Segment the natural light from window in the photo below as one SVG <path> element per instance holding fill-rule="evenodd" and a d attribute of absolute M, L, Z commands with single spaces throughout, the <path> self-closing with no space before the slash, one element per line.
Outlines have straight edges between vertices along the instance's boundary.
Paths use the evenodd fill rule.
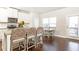
<path fill-rule="evenodd" d="M 43 18 L 43 27 L 56 27 L 56 17 L 50 17 L 48 18 Z"/>
<path fill-rule="evenodd" d="M 73 16 L 69 17 L 68 21 L 69 19 L 69 27 L 68 25 L 69 31 L 69 35 L 72 36 L 78 36 L 78 16 Z"/>

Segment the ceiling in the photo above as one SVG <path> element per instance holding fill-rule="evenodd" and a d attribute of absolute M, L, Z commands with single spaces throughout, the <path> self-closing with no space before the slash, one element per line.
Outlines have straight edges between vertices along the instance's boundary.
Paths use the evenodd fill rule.
<path fill-rule="evenodd" d="M 14 7 L 17 9 L 22 10 L 28 12 L 33 12 L 40 13 L 44 13 L 57 10 L 64 8 L 65 7 Z"/>

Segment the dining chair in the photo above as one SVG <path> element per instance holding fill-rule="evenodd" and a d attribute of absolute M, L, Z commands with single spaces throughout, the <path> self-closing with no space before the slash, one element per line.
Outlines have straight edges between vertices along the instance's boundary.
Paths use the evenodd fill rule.
<path fill-rule="evenodd" d="M 1 51 L 5 50 L 3 48 L 3 44 L 4 34 L 4 30 L 0 30 L 0 51 Z"/>

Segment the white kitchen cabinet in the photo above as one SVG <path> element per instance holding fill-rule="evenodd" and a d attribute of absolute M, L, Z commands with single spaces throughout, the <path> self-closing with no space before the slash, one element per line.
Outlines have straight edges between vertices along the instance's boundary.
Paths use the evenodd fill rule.
<path fill-rule="evenodd" d="M 0 29 L 3 28 L 7 28 L 7 24 L 8 20 L 7 21 L 8 17 L 7 19 L 8 13 L 7 12 L 7 8 L 0 8 Z"/>
<path fill-rule="evenodd" d="M 7 9 L 8 15 L 8 17 L 14 18 L 18 18 L 18 10 L 10 8 Z"/>
<path fill-rule="evenodd" d="M 26 28 L 27 27 L 28 29 L 30 21 L 29 13 L 19 12 L 18 13 L 18 22 L 24 21 L 25 22 L 24 27 Z"/>
<path fill-rule="evenodd" d="M 7 22 L 7 16 L 8 14 L 6 10 L 8 9 L 4 8 L 0 8 L 0 22 Z"/>
<path fill-rule="evenodd" d="M 29 21 L 29 14 L 27 13 L 22 12 L 18 12 L 18 22 L 23 21 L 26 23 L 30 22 Z"/>

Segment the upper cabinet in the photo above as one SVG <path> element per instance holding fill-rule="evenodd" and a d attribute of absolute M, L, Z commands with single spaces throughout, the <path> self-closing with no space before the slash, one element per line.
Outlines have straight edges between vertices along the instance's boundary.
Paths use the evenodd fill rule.
<path fill-rule="evenodd" d="M 0 8 L 0 22 L 7 22 L 7 9 L 5 8 Z"/>
<path fill-rule="evenodd" d="M 18 10 L 10 8 L 0 8 L 0 22 L 8 22 L 8 17 L 14 18 L 18 18 Z"/>
<path fill-rule="evenodd" d="M 19 12 L 18 13 L 18 22 L 23 21 L 26 23 L 29 23 L 29 13 Z"/>
<path fill-rule="evenodd" d="M 14 18 L 18 18 L 18 10 L 10 8 L 7 9 L 8 15 L 8 17 Z"/>

